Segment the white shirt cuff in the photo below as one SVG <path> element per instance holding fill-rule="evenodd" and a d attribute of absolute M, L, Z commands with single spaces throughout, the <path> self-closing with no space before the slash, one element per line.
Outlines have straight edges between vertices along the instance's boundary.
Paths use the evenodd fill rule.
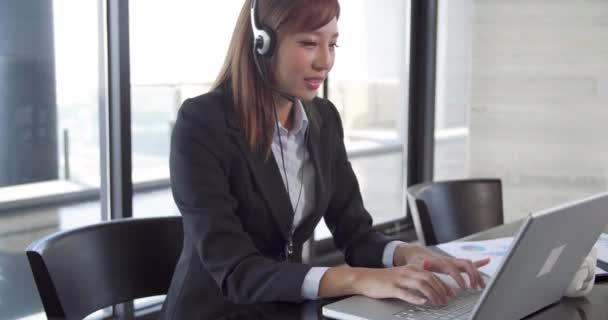
<path fill-rule="evenodd" d="M 398 245 L 403 244 L 405 244 L 405 242 L 397 240 L 388 243 L 385 247 L 383 252 L 382 261 L 383 264 L 385 268 L 394 267 L 393 263 L 394 259 L 394 254 Z"/>
<path fill-rule="evenodd" d="M 318 299 L 318 293 L 321 279 L 325 273 L 329 268 L 327 267 L 312 267 L 306 275 L 303 282 L 301 291 L 301 295 L 303 299 L 314 300 Z"/>

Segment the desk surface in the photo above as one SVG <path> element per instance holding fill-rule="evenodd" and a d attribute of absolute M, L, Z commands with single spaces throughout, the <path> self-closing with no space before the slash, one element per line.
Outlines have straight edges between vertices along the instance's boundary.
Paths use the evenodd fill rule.
<path fill-rule="evenodd" d="M 596 284 L 592 292 L 582 298 L 564 298 L 557 304 L 525 319 L 534 320 L 608 320 L 608 284 Z M 323 305 L 337 300 L 319 300 L 299 304 L 287 303 L 271 303 L 254 305 L 249 309 L 223 317 L 222 319 L 230 320 L 245 319 L 297 319 L 308 320 L 327 319 L 322 316 L 321 309 Z M 467 240 L 483 240 L 501 237 L 511 236 L 515 233 L 522 222 L 519 221 L 501 226 L 464 238 Z"/>

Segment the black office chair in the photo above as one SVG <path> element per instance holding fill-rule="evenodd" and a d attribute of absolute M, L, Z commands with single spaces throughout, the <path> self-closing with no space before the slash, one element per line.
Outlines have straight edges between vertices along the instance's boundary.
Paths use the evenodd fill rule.
<path fill-rule="evenodd" d="M 501 181 L 497 179 L 470 179 L 466 180 L 458 180 L 430 182 L 413 185 L 407 189 L 408 203 L 419 241 L 425 245 L 433 245 L 451 241 L 503 224 L 503 206 Z"/>
<path fill-rule="evenodd" d="M 93 312 L 112 305 L 144 297 L 166 294 L 182 248 L 183 232 L 181 217 L 162 217 L 160 218 L 126 219 L 101 223 L 54 234 L 38 241 L 29 246 L 26 252 L 47 318 L 81 319 Z"/>

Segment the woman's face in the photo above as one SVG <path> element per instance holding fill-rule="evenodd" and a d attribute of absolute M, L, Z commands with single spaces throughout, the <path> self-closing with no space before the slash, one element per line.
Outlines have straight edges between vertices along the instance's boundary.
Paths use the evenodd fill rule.
<path fill-rule="evenodd" d="M 333 66 L 335 58 L 335 49 L 338 36 L 337 19 L 333 18 L 328 24 L 314 31 L 289 34 L 280 39 L 274 66 L 274 74 L 275 84 L 279 90 L 307 101 L 314 99 L 317 91 L 321 86 L 327 75 Z"/>

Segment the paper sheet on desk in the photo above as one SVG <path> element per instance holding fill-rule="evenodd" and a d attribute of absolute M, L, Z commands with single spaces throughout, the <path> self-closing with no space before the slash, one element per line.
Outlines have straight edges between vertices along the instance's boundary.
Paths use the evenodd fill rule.
<path fill-rule="evenodd" d="M 436 246 L 446 253 L 454 257 L 468 259 L 475 261 L 487 258 L 491 259 L 489 264 L 480 268 L 480 271 L 491 277 L 495 275 L 510 247 L 513 237 L 505 237 L 507 238 L 502 238 L 480 241 L 463 241 L 451 242 L 438 245 Z"/>
<path fill-rule="evenodd" d="M 597 258 L 605 263 L 608 263 L 608 233 L 602 233 L 596 244 L 597 252 Z"/>
<path fill-rule="evenodd" d="M 438 248 L 450 255 L 455 257 L 468 259 L 474 261 L 489 258 L 491 259 L 489 264 L 480 268 L 480 271 L 491 277 L 495 275 L 510 247 L 514 237 L 505 237 L 496 239 L 480 241 L 463 241 L 451 242 L 437 245 Z M 606 254 L 602 260 L 608 261 L 608 234 L 602 234 L 596 245 L 598 249 L 598 258 L 600 258 L 602 250 L 600 247 L 603 246 L 603 253 Z M 596 274 L 607 274 L 608 272 L 596 267 Z"/>

